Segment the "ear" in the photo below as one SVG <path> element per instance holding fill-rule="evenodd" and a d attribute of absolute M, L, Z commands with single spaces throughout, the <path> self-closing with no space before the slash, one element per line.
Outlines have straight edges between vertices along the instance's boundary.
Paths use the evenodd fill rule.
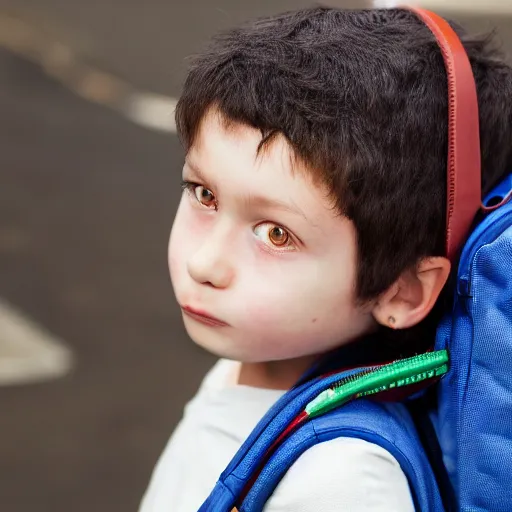
<path fill-rule="evenodd" d="M 404 272 L 399 278 L 387 291 L 382 294 L 371 312 L 378 323 L 394 329 L 404 329 L 420 323 L 430 312 L 434 306 L 449 276 L 451 265 L 448 259 L 441 257 L 424 258 L 415 268 Z"/>

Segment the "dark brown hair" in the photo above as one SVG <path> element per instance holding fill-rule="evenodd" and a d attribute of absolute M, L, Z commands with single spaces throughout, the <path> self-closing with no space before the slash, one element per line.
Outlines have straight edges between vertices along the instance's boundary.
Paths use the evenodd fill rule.
<path fill-rule="evenodd" d="M 298 157 L 328 186 L 339 212 L 354 222 L 358 236 L 358 256 L 357 295 L 362 301 L 378 297 L 405 271 L 424 257 L 444 254 L 447 147 L 447 79 L 442 56 L 433 35 L 415 15 L 405 9 L 344 11 L 328 8 L 313 8 L 258 20 L 220 35 L 196 58 L 188 76 L 176 112 L 177 128 L 187 151 L 192 145 L 200 123 L 208 109 L 214 106 L 230 121 L 243 123 L 261 130 L 265 146 L 277 132 L 284 135 Z M 482 189 L 485 194 L 511 169 L 512 131 L 512 71 L 499 54 L 491 36 L 472 37 L 452 23 L 463 42 L 473 67 L 479 98 L 483 171 Z M 431 340 L 432 331 L 423 325 L 421 329 L 399 334 L 403 338 L 417 337 L 420 331 Z"/>

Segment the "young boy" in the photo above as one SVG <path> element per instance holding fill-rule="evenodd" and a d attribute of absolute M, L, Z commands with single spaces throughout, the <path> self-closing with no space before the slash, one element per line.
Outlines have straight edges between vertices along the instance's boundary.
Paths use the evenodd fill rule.
<path fill-rule="evenodd" d="M 140 512 L 195 512 L 212 489 L 221 472 L 264 413 L 319 356 L 344 346 L 348 366 L 351 361 L 384 361 L 421 352 L 433 344 L 436 323 L 443 309 L 451 263 L 444 257 L 447 141 L 447 80 L 442 55 L 430 31 L 410 12 L 403 10 L 344 11 L 316 8 L 260 20 L 222 35 L 194 62 L 176 112 L 177 125 L 186 149 L 183 182 L 184 193 L 170 237 L 169 264 L 174 289 L 188 333 L 195 342 L 221 358 L 186 409 L 185 414 L 158 464 Z M 360 439 L 336 439 L 310 448 L 291 468 L 266 506 L 266 512 L 376 511 L 403 512 L 414 509 L 406 478 L 396 460 L 382 448 Z M 458 27 L 475 73 L 479 98 L 484 195 L 512 168 L 512 71 L 492 48 L 490 39 L 469 37 Z"/>

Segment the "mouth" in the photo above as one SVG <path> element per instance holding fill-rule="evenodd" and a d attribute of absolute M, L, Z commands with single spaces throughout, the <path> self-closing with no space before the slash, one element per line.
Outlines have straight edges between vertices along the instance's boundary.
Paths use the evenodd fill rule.
<path fill-rule="evenodd" d="M 189 306 L 184 306 L 180 308 L 186 316 L 206 325 L 214 327 L 221 327 L 228 326 L 229 324 L 203 311 L 194 309 Z"/>

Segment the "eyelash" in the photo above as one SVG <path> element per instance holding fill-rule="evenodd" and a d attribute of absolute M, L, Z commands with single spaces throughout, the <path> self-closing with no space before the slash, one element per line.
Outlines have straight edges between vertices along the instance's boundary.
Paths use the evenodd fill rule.
<path fill-rule="evenodd" d="M 192 198 L 196 200 L 199 205 L 204 207 L 208 209 L 208 207 L 202 204 L 199 200 L 195 194 L 195 188 L 198 187 L 203 187 L 207 190 L 211 191 L 199 183 L 182 180 L 181 183 L 181 187 L 183 191 L 187 191 L 192 197 Z M 214 210 L 217 211 L 218 207 L 217 203 L 215 200 Z M 212 194 L 213 196 L 213 191 Z"/>
<path fill-rule="evenodd" d="M 270 221 L 265 221 L 259 223 L 254 229 L 266 224 L 281 228 L 286 231 L 286 232 L 290 238 L 290 243 L 277 249 L 278 246 L 269 245 L 259 240 L 263 250 L 272 254 L 282 255 L 283 253 L 292 252 L 294 248 L 297 248 L 300 243 L 296 236 L 292 234 L 290 230 L 281 224 Z M 207 209 L 209 208 L 201 204 L 201 203 L 195 194 L 195 187 L 206 187 L 198 183 L 185 180 L 181 180 L 181 186 L 182 190 L 190 194 L 191 198 L 195 200 L 200 205 Z M 214 210 L 217 211 L 218 207 L 216 200 Z"/>
<path fill-rule="evenodd" d="M 192 187 L 198 185 L 189 181 L 183 180 L 181 182 L 181 189 L 184 190 L 188 190 Z"/>

